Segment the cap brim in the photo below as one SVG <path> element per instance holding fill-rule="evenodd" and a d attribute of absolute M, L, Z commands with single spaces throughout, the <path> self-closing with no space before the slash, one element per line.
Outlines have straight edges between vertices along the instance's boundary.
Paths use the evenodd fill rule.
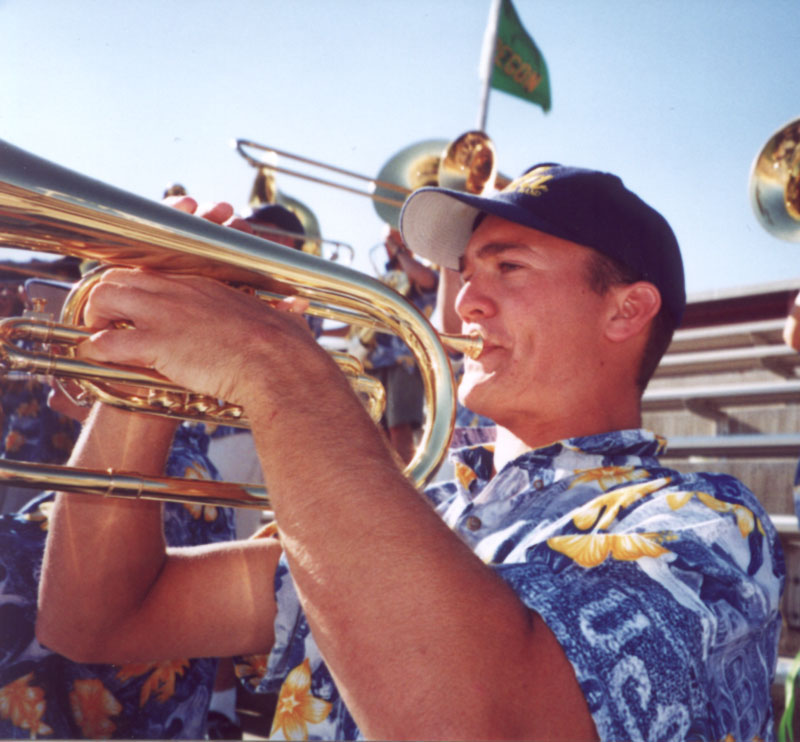
<path fill-rule="evenodd" d="M 457 270 L 462 256 L 472 234 L 476 217 L 480 213 L 491 214 L 514 223 L 581 244 L 581 240 L 567 229 L 555 225 L 543 216 L 530 209 L 524 209 L 504 199 L 502 192 L 489 198 L 449 189 L 426 187 L 413 192 L 406 201 L 400 216 L 401 233 L 405 243 L 411 251 L 426 258 L 443 267 Z"/>
<path fill-rule="evenodd" d="M 414 191 L 405 203 L 400 216 L 400 229 L 405 243 L 411 251 L 443 267 L 458 270 L 460 259 L 470 238 L 476 216 L 493 201 L 475 195 L 437 188 L 428 187 Z"/>

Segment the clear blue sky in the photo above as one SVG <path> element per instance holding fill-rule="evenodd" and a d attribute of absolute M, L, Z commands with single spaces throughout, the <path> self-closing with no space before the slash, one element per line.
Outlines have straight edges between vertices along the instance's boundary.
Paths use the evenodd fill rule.
<path fill-rule="evenodd" d="M 200 201 L 225 199 L 244 210 L 255 172 L 228 146 L 232 138 L 245 137 L 372 176 L 399 150 L 422 139 L 453 139 L 476 124 L 479 98 L 478 63 L 490 0 L 69 0 L 0 0 L 0 138 L 88 175 L 154 199 L 169 181 L 181 181 Z M 800 115 L 800 2 L 786 0 L 514 0 L 517 11 L 549 63 L 553 101 L 551 113 L 500 92 L 491 94 L 487 129 L 496 146 L 501 171 L 512 176 L 537 161 L 556 161 L 611 170 L 667 216 L 682 244 L 690 294 L 800 277 L 800 244 L 783 243 L 765 233 L 754 219 L 747 196 L 748 171 L 757 152 L 774 130 Z M 365 269 L 367 249 L 379 239 L 381 226 L 370 201 L 285 176 L 278 181 L 282 191 L 314 208 L 325 236 L 353 244 Z"/>

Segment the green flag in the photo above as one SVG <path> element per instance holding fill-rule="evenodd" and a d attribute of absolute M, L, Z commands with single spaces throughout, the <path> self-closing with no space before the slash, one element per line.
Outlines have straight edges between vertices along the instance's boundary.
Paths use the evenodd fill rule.
<path fill-rule="evenodd" d="M 491 86 L 539 105 L 546 112 L 551 108 L 551 99 L 549 79 L 546 63 L 535 43 L 524 29 L 510 0 L 502 0 L 498 23 Z"/>

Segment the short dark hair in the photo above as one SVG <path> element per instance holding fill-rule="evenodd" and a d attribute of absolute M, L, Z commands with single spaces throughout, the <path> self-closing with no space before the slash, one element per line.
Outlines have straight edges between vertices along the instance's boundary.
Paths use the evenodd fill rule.
<path fill-rule="evenodd" d="M 675 323 L 664 302 L 652 321 L 647 341 L 637 374 L 636 382 L 640 392 L 644 391 L 671 342 L 675 327 Z M 589 286 L 594 292 L 602 296 L 613 286 L 629 285 L 643 279 L 632 269 L 616 260 L 592 249 L 587 266 L 587 278 Z"/>
<path fill-rule="evenodd" d="M 298 235 L 305 235 L 305 230 L 299 217 L 290 209 L 280 204 L 274 203 L 260 206 L 244 219 L 251 224 L 260 225 L 266 228 L 270 226 Z M 305 240 L 301 237 L 297 237 L 294 241 L 295 249 L 301 250 Z"/>

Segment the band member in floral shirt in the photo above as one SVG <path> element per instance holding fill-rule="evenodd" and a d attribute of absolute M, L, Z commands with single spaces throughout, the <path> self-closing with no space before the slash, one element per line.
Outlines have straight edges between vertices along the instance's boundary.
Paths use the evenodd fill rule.
<path fill-rule="evenodd" d="M 165 550 L 158 505 L 98 502 L 75 496 L 58 497 L 48 536 L 37 634 L 43 643 L 82 660 L 139 661 L 180 656 L 269 654 L 265 670 L 254 660 L 247 671 L 279 692 L 272 736 L 279 739 L 754 739 L 774 736 L 769 689 L 776 658 L 784 564 L 775 531 L 757 499 L 739 481 L 723 475 L 682 475 L 657 463 L 664 442 L 640 426 L 640 395 L 681 318 L 685 303 L 683 269 L 676 239 L 666 221 L 609 173 L 546 164 L 532 168 L 491 198 L 438 189 L 422 189 L 409 196 L 400 221 L 405 242 L 413 252 L 461 274 L 456 306 L 464 330 L 483 337 L 482 354 L 466 361 L 458 396 L 466 407 L 497 422 L 496 442 L 459 451 L 456 481 L 421 496 L 403 476 L 343 377 L 301 324 L 302 302 L 288 301 L 274 311 L 240 292 L 199 278 L 170 277 L 139 270 L 112 270 L 92 291 L 86 317 L 95 334 L 80 347 L 87 358 L 151 365 L 177 384 L 245 406 L 275 510 L 278 537 L 185 550 Z M 171 431 L 159 424 L 98 406 L 72 457 L 77 464 L 157 471 Z M 117 440 L 142 441 L 145 430 L 150 447 L 116 445 Z M 125 318 L 135 329 L 115 329 L 114 320 Z"/>
<path fill-rule="evenodd" d="M 159 662 L 142 662 L 113 665 L 76 663 L 42 646 L 34 637 L 38 581 L 54 494 L 48 493 L 35 498 L 17 513 L 0 516 L 0 710 L 0 739 L 29 738 L 76 739 L 82 738 L 199 739 L 205 735 L 206 714 L 214 682 L 217 659 L 170 658 Z M 164 529 L 167 543 L 174 546 L 190 546 L 230 540 L 234 535 L 231 509 L 169 503 L 164 510 Z M 215 468 L 207 457 L 208 439 L 202 426 L 184 425 L 177 430 L 167 469 L 169 476 L 208 478 L 217 476 Z"/>

